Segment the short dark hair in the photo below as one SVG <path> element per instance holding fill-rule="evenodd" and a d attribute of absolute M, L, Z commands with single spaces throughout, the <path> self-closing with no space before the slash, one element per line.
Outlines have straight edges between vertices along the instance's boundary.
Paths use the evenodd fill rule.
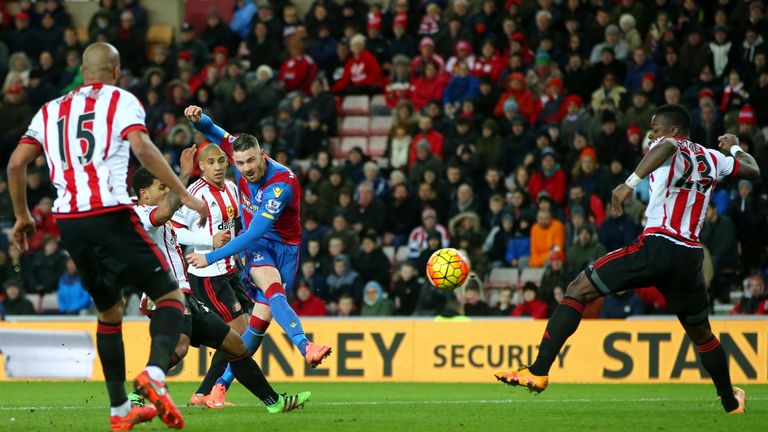
<path fill-rule="evenodd" d="M 670 125 L 679 127 L 681 131 L 686 133 L 690 132 L 692 120 L 689 111 L 683 106 L 675 104 L 666 104 L 657 108 L 654 114 L 656 116 L 663 116 Z"/>
<path fill-rule="evenodd" d="M 240 152 L 249 150 L 249 149 L 253 148 L 257 150 L 260 148 L 258 140 L 256 137 L 250 134 L 241 134 L 236 138 L 232 144 L 232 150 Z"/>
<path fill-rule="evenodd" d="M 135 195 L 138 196 L 141 189 L 145 189 L 149 187 L 153 184 L 155 177 L 149 170 L 144 167 L 140 167 L 135 173 L 132 180 L 132 188 Z"/>

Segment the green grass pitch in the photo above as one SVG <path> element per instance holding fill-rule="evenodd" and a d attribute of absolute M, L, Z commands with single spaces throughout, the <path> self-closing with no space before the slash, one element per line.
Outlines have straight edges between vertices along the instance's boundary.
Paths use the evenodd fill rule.
<path fill-rule="evenodd" d="M 262 405 L 239 385 L 234 386 L 227 398 L 237 406 L 220 410 L 211 410 L 187 407 L 182 408 L 186 423 L 184 430 L 212 432 L 255 431 L 501 431 L 510 430 L 533 431 L 695 431 L 765 431 L 768 415 L 768 385 L 743 386 L 748 396 L 747 415 L 731 416 L 724 414 L 712 386 L 671 384 L 627 385 L 570 385 L 553 383 L 543 394 L 535 396 L 520 388 L 512 388 L 499 383 L 479 384 L 333 383 L 275 383 L 278 392 L 313 391 L 312 399 L 303 410 L 281 415 L 268 415 Z M 0 386 L 0 431 L 55 431 L 59 432 L 109 430 L 106 391 L 102 383 L 88 382 L 2 382 Z M 195 387 L 196 383 L 172 383 L 170 389 L 177 403 L 184 404 Z M 156 418 L 152 423 L 136 426 L 136 431 L 159 431 L 170 430 Z"/>

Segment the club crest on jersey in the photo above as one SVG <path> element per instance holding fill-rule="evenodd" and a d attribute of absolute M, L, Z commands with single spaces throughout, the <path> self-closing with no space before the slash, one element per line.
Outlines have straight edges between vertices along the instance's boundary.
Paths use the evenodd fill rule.
<path fill-rule="evenodd" d="M 266 203 L 265 205 L 265 209 L 270 213 L 276 213 L 279 211 L 281 204 L 278 200 L 273 199 L 269 199 Z"/>
<path fill-rule="evenodd" d="M 226 210 L 228 219 L 233 219 L 235 216 L 235 212 L 234 207 L 230 206 L 227 206 Z"/>
<path fill-rule="evenodd" d="M 263 256 L 260 252 L 256 252 L 253 257 L 252 261 L 257 263 L 265 260 Z"/>

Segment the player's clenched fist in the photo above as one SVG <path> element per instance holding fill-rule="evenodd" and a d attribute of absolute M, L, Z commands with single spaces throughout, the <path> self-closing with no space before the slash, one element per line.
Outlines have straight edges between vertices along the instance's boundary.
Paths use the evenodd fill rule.
<path fill-rule="evenodd" d="M 231 240 L 231 235 L 229 231 L 218 231 L 213 237 L 213 247 L 216 249 L 221 248 Z"/>
<path fill-rule="evenodd" d="M 199 122 L 202 116 L 203 112 L 202 108 L 198 106 L 194 105 L 190 105 L 184 110 L 184 114 L 186 118 L 194 123 Z"/>
<path fill-rule="evenodd" d="M 731 153 L 730 152 L 731 147 L 739 145 L 739 141 L 738 137 L 733 134 L 725 134 L 717 138 L 719 142 L 719 147 L 727 153 Z"/>

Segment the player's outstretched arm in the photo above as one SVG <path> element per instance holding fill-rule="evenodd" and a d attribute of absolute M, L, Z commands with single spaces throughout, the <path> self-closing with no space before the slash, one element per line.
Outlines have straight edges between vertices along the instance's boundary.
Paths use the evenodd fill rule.
<path fill-rule="evenodd" d="M 231 149 L 231 145 L 225 145 L 230 134 L 226 131 L 214 123 L 210 117 L 204 114 L 201 107 L 194 105 L 189 105 L 184 111 L 185 116 L 193 127 L 204 135 L 206 139 L 222 148 L 229 158 L 232 159 Z"/>
<path fill-rule="evenodd" d="M 164 224 L 170 220 L 176 211 L 182 207 L 182 203 L 180 197 L 172 191 L 166 194 L 165 200 L 158 205 L 154 212 L 153 218 L 157 224 Z M 180 162 L 181 170 L 179 175 L 179 179 L 184 187 L 187 185 L 191 176 L 194 166 L 194 158 L 197 146 L 193 146 L 182 151 L 180 158 Z"/>
<path fill-rule="evenodd" d="M 13 243 L 24 253 L 28 248 L 27 235 L 33 233 L 35 229 L 35 223 L 27 204 L 27 167 L 37 156 L 39 148 L 31 145 L 17 145 L 10 158 L 7 168 L 7 174 L 12 204 L 16 221 L 13 227 L 12 234 Z"/>
<path fill-rule="evenodd" d="M 635 170 L 626 181 L 615 188 L 612 193 L 612 207 L 614 214 L 619 215 L 623 213 L 622 203 L 628 198 L 640 181 L 662 165 L 667 160 L 677 151 L 677 144 L 675 140 L 671 139 L 663 139 L 652 147 L 649 151 L 643 158 Z"/>
<path fill-rule="evenodd" d="M 208 208 L 204 202 L 191 196 L 187 191 L 184 185 L 173 171 L 157 148 L 151 141 L 148 135 L 143 130 L 136 130 L 129 132 L 128 137 L 132 150 L 139 161 L 145 167 L 170 188 L 171 192 L 177 195 L 182 203 L 200 215 L 200 227 L 206 223 L 208 214 Z"/>
<path fill-rule="evenodd" d="M 739 145 L 739 141 L 738 137 L 732 134 L 725 134 L 718 138 L 720 148 L 726 152 L 731 154 L 738 162 L 738 168 L 734 170 L 734 174 L 736 177 L 754 180 L 760 178 L 760 170 L 758 165 L 753 156 L 743 150 Z"/>

